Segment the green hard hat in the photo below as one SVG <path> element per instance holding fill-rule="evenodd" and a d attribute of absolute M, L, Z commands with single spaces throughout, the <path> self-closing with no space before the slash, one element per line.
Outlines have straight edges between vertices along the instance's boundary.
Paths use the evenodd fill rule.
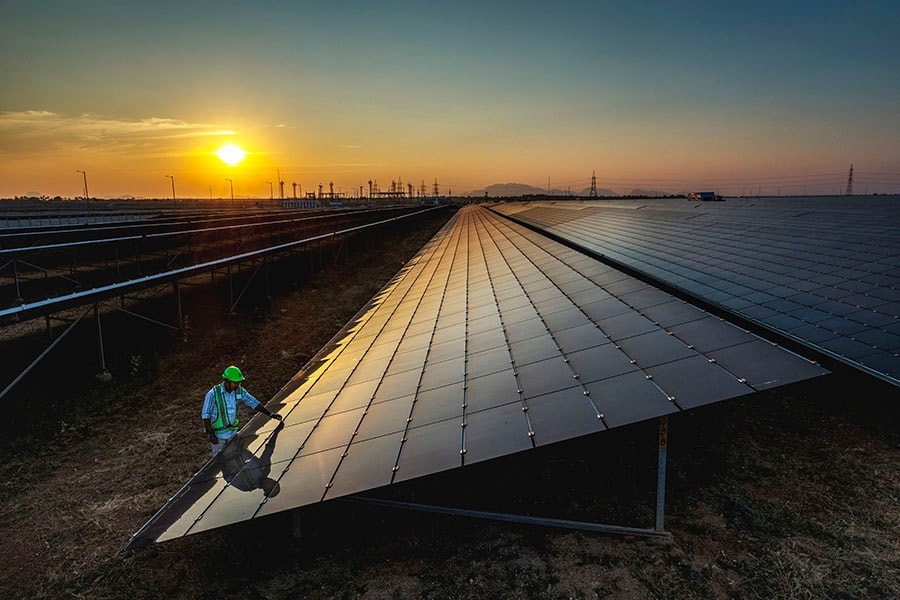
<path fill-rule="evenodd" d="M 240 382 L 246 379 L 238 367 L 232 365 L 225 369 L 222 376 L 224 380 L 228 380 L 234 382 Z"/>

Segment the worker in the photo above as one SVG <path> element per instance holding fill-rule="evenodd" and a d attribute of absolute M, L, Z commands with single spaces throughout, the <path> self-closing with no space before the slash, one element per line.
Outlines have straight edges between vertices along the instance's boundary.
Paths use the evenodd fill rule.
<path fill-rule="evenodd" d="M 235 436 L 238 430 L 238 403 L 241 402 L 272 419 L 282 421 L 281 415 L 272 413 L 247 391 L 243 387 L 242 383 L 245 379 L 239 368 L 232 365 L 225 369 L 222 376 L 223 381 L 215 386 L 206 394 L 201 415 L 204 425 L 206 434 L 212 447 L 212 453 L 215 457 L 224 447 L 229 440 Z"/>

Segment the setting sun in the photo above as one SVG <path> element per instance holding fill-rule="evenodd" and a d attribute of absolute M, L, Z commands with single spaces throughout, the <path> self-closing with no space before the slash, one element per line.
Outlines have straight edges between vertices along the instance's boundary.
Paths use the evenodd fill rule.
<path fill-rule="evenodd" d="M 247 153 L 237 145 L 233 144 L 227 144 L 218 150 L 215 154 L 225 163 L 231 166 L 234 166 L 240 163 L 245 157 Z"/>

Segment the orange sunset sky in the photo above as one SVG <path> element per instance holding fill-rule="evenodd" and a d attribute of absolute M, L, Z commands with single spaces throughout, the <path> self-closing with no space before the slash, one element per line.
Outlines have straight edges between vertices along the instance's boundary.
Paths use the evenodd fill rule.
<path fill-rule="evenodd" d="M 667 2 L 337 2 L 67 2 L 5 2 L 0 23 L 3 92 L 0 103 L 0 197 L 37 194 L 79 197 L 85 170 L 92 197 L 168 197 L 173 177 L 178 197 L 227 197 L 231 178 L 236 197 L 268 197 L 280 174 L 288 196 L 296 182 L 304 193 L 322 185 L 354 196 L 373 179 L 385 190 L 393 179 L 461 194 L 508 181 L 581 193 L 596 170 L 598 187 L 622 194 L 638 188 L 671 192 L 700 188 L 729 193 L 839 194 L 853 163 L 856 192 L 900 193 L 900 4 L 891 1 L 854 3 L 816 1 L 735 3 Z M 240 163 L 229 166 L 214 153 L 228 143 L 248 152 Z"/>

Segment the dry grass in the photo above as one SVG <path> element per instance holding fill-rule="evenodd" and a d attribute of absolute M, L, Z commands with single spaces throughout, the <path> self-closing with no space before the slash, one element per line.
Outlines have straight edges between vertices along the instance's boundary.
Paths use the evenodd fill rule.
<path fill-rule="evenodd" d="M 270 398 L 434 231 L 434 224 L 372 248 L 281 293 L 270 303 L 259 300 L 232 318 L 196 305 L 190 312 L 191 334 L 188 344 L 163 338 L 127 352 L 140 354 L 142 368 L 133 376 L 124 365 L 110 385 L 92 387 L 74 399 L 80 410 L 59 409 L 64 419 L 37 418 L 32 429 L 4 441 L 0 498 L 0 597 L 9 598 L 638 598 L 900 598 L 900 449 L 896 390 L 844 374 L 671 418 L 667 526 L 673 534 L 671 544 L 395 511 L 334 502 L 304 511 L 304 538 L 293 539 L 284 520 L 269 518 L 117 555 L 120 546 L 205 462 L 208 451 L 197 417 L 200 399 L 225 362 L 238 362 L 250 376 L 254 395 Z M 471 467 L 446 477 L 427 479 L 399 490 L 416 500 L 443 499 L 461 504 L 646 526 L 652 520 L 653 424 L 609 432 L 550 452 Z"/>

